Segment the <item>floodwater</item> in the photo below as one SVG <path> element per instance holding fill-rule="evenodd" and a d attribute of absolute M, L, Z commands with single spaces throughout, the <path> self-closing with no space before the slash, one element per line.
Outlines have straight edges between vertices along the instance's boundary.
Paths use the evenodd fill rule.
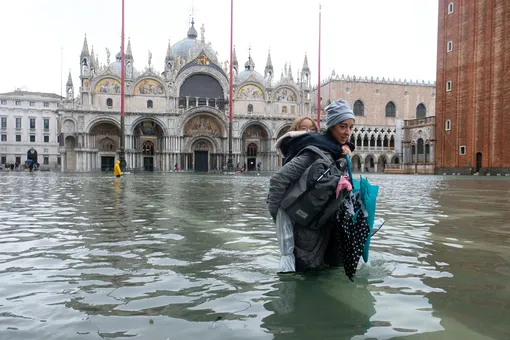
<path fill-rule="evenodd" d="M 150 174 L 126 175 L 117 180 L 110 174 L 0 173 L 0 339 L 328 339 L 510 339 L 510 178 L 369 175 L 370 179 L 381 187 L 377 213 L 388 222 L 373 239 L 369 264 L 360 265 L 353 283 L 339 270 L 328 270 L 314 275 L 278 277 L 275 273 L 279 257 L 274 226 L 265 206 L 269 177 L 248 175 Z"/>

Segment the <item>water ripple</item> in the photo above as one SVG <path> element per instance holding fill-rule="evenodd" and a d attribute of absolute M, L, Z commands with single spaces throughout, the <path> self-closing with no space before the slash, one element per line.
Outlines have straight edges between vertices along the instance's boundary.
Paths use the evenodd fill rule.
<path fill-rule="evenodd" d="M 354 283 L 347 280 L 341 270 L 329 270 L 305 276 L 274 274 L 280 257 L 274 227 L 265 206 L 269 177 L 248 175 L 148 174 L 125 176 L 119 180 L 108 174 L 17 173 L 0 175 L 0 339 L 112 339 L 116 338 L 163 339 L 171 338 L 192 339 L 307 339 L 311 338 L 370 339 L 410 338 L 419 334 L 436 338 L 497 339 L 508 338 L 507 320 L 510 315 L 510 259 L 508 248 L 510 182 L 502 179 L 467 180 L 462 178 L 370 175 L 371 180 L 381 186 L 378 214 L 388 222 L 373 239 L 369 264 L 360 264 Z M 481 200 L 486 207 L 482 210 L 477 208 Z"/>

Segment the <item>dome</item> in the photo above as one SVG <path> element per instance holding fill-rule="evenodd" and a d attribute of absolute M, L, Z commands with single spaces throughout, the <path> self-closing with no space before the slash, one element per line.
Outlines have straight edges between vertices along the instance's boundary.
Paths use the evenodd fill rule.
<path fill-rule="evenodd" d="M 243 82 L 249 79 L 255 80 L 261 84 L 264 84 L 264 78 L 259 72 L 252 70 L 248 70 L 248 69 L 239 73 L 237 77 L 239 83 Z"/>
<path fill-rule="evenodd" d="M 192 38 L 186 38 L 179 41 L 172 46 L 172 55 L 187 59 L 188 57 L 188 51 L 190 51 L 192 56 L 195 51 L 195 49 L 196 39 Z"/>
<path fill-rule="evenodd" d="M 250 53 L 248 60 L 245 64 L 245 70 L 239 73 L 237 78 L 239 82 L 243 82 L 249 79 L 255 80 L 256 81 L 262 84 L 264 84 L 264 77 L 258 72 L 254 70 L 255 66 L 255 65 Z"/>
<path fill-rule="evenodd" d="M 187 37 L 177 42 L 171 47 L 173 56 L 178 56 L 185 59 L 188 59 L 188 53 L 193 55 L 199 52 L 203 49 L 207 51 L 210 56 L 215 56 L 215 51 L 211 48 L 210 44 L 205 45 L 203 34 L 202 37 L 202 41 L 197 41 L 198 34 L 194 26 L 194 22 L 192 19 L 191 25 L 187 33 Z"/>

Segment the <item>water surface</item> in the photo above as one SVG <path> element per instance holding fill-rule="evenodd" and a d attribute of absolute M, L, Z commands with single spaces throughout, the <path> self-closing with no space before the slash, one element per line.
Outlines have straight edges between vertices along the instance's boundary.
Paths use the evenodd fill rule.
<path fill-rule="evenodd" d="M 360 264 L 354 284 L 339 270 L 328 270 L 315 275 L 278 277 L 275 273 L 279 257 L 274 226 L 265 206 L 269 177 L 248 175 L 150 174 L 125 175 L 119 180 L 107 174 L 9 173 L 0 176 L 0 339 L 326 339 L 510 339 L 510 179 L 496 178 L 370 175 L 370 179 L 381 186 L 378 213 L 388 222 L 373 239 L 369 264 Z"/>

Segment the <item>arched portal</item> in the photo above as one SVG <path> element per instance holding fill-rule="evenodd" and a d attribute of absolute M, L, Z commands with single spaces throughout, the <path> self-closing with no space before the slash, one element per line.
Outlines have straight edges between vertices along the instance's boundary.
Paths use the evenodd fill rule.
<path fill-rule="evenodd" d="M 253 123 L 247 127 L 244 131 L 242 135 L 242 144 L 244 153 L 246 157 L 245 163 L 247 171 L 256 170 L 257 163 L 260 161 L 263 163 L 262 158 L 265 154 L 270 152 L 270 141 L 269 136 L 264 126 L 257 123 Z"/>
<path fill-rule="evenodd" d="M 355 172 L 360 172 L 361 170 L 361 159 L 359 155 L 354 155 L 351 160 L 352 165 L 351 163 L 352 171 Z"/>
<path fill-rule="evenodd" d="M 371 172 L 374 171 L 375 165 L 374 160 L 374 156 L 370 155 L 368 155 L 365 159 L 365 164 L 364 164 L 366 173 L 367 172 Z"/>
<path fill-rule="evenodd" d="M 145 171 L 154 171 L 156 162 L 155 160 L 155 156 L 164 150 L 164 132 L 161 126 L 157 123 L 151 120 L 145 120 L 138 123 L 133 130 L 133 146 L 136 151 L 137 149 L 137 157 L 136 164 L 141 165 Z"/>
<path fill-rule="evenodd" d="M 101 171 L 113 171 L 115 160 L 115 155 L 117 151 L 117 147 L 120 145 L 120 128 L 111 122 L 105 121 L 100 121 L 93 126 L 90 131 L 90 139 L 93 147 L 97 149 L 100 156 L 101 167 Z M 69 156 L 68 161 L 69 163 Z"/>
<path fill-rule="evenodd" d="M 76 140 L 74 136 L 67 136 L 64 141 L 65 153 L 65 170 L 76 170 L 76 155 L 75 150 L 76 144 Z"/>
<path fill-rule="evenodd" d="M 377 171 L 380 172 L 384 172 L 385 169 L 388 162 L 388 161 L 385 155 L 381 155 L 378 160 L 378 164 Z"/>
<path fill-rule="evenodd" d="M 191 148 L 193 152 L 194 166 L 194 170 L 198 172 L 207 172 L 209 169 L 209 162 L 210 154 L 213 149 L 212 145 L 208 140 L 204 139 L 199 139 L 193 143 Z"/>

